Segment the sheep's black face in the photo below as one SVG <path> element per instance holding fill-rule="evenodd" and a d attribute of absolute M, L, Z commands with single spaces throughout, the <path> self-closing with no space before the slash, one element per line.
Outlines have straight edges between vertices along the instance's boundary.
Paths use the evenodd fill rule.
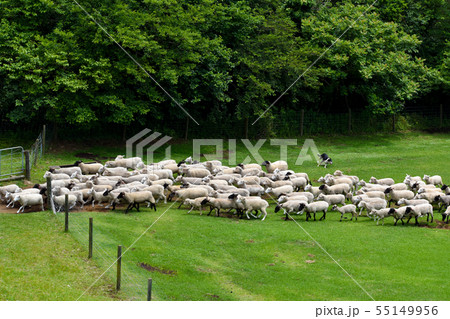
<path fill-rule="evenodd" d="M 201 205 L 205 205 L 209 202 L 208 199 L 204 199 L 201 203 Z"/>
<path fill-rule="evenodd" d="M 285 180 L 289 180 L 290 179 L 289 176 L 286 176 L 282 179 Z"/>
<path fill-rule="evenodd" d="M 445 183 L 441 188 L 441 190 L 444 190 L 448 188 L 448 187 Z"/>
<path fill-rule="evenodd" d="M 78 160 L 74 163 L 75 166 L 79 166 L 80 163 L 82 163 L 82 161 Z"/>
<path fill-rule="evenodd" d="M 405 211 L 407 215 L 408 214 L 412 211 L 412 208 L 411 207 L 407 207 Z"/>
<path fill-rule="evenodd" d="M 277 197 L 277 199 L 281 197 L 281 196 L 285 196 L 287 195 L 283 193 L 281 194 Z"/>
<path fill-rule="evenodd" d="M 391 188 L 387 188 L 384 192 L 386 194 L 390 193 L 392 189 Z"/>
<path fill-rule="evenodd" d="M 388 213 L 389 215 L 393 215 L 395 213 L 395 209 L 393 208 L 391 208 Z"/>
<path fill-rule="evenodd" d="M 54 168 L 51 168 L 48 170 L 50 173 L 54 173 L 55 171 L 55 169 Z"/>
<path fill-rule="evenodd" d="M 319 190 L 323 191 L 325 189 L 325 185 L 321 185 L 320 187 L 319 185 Z"/>
<path fill-rule="evenodd" d="M 177 165 L 177 167 L 181 166 L 181 165 L 186 163 L 185 160 L 180 161 Z"/>
<path fill-rule="evenodd" d="M 170 185 L 166 183 L 163 185 L 164 189 L 168 189 L 166 188 Z"/>
<path fill-rule="evenodd" d="M 435 202 L 441 201 L 439 200 L 441 199 L 440 195 L 437 195 L 434 199 Z"/>
<path fill-rule="evenodd" d="M 39 189 L 40 187 L 40 185 L 38 184 L 36 184 L 32 187 L 35 188 Z"/>
<path fill-rule="evenodd" d="M 107 195 L 111 192 L 109 190 L 105 190 L 103 194 L 103 196 L 109 196 Z"/>
<path fill-rule="evenodd" d="M 175 192 L 173 192 L 169 194 L 168 199 L 170 202 L 172 200 L 175 195 Z"/>
<path fill-rule="evenodd" d="M 282 208 L 278 205 L 277 205 L 274 211 L 276 213 Z"/>
<path fill-rule="evenodd" d="M 242 163 L 240 163 L 236 166 L 243 168 L 244 168 L 244 164 Z"/>
<path fill-rule="evenodd" d="M 41 189 L 39 193 L 41 195 L 42 195 L 46 194 L 47 190 L 47 188 L 45 187 Z"/>
<path fill-rule="evenodd" d="M 124 192 L 121 192 L 118 196 L 117 198 L 119 199 L 124 198 L 125 194 Z"/>
<path fill-rule="evenodd" d="M 270 162 L 269 161 L 265 161 L 260 165 L 265 166 L 270 165 Z"/>
<path fill-rule="evenodd" d="M 299 206 L 298 210 L 300 211 L 304 209 L 306 207 L 304 203 L 301 203 Z"/>
<path fill-rule="evenodd" d="M 238 195 L 236 194 L 232 194 L 228 196 L 228 199 L 233 199 L 237 198 Z"/>

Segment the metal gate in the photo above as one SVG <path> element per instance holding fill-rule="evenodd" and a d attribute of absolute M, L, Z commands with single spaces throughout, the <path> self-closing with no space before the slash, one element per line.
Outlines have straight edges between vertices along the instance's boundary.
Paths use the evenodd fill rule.
<path fill-rule="evenodd" d="M 24 149 L 20 145 L 16 147 L 7 148 L 3 149 L 0 149 L 0 181 L 3 181 L 15 179 L 23 179 L 25 176 L 25 166 Z"/>

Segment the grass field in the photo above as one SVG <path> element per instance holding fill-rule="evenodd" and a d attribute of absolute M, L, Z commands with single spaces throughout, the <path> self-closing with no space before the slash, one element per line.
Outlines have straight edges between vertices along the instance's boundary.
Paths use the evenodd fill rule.
<path fill-rule="evenodd" d="M 54 217 L 50 212 L 19 215 L 0 214 L 1 240 L 0 299 L 75 300 L 115 258 L 117 244 L 123 245 L 125 251 L 155 221 L 160 218 L 124 256 L 123 263 L 126 284 L 121 295 L 112 294 L 113 268 L 81 299 L 145 299 L 146 279 L 152 276 L 155 300 L 370 300 L 369 296 L 319 247 L 318 242 L 375 300 L 449 300 L 450 291 L 444 270 L 450 266 L 447 249 L 450 243 L 449 229 L 437 228 L 442 224 L 421 222 L 422 228 L 411 225 L 393 227 L 393 219 L 388 219 L 382 227 L 364 216 L 356 222 L 346 221 L 340 222 L 337 213 L 329 213 L 325 222 L 305 222 L 305 216 L 294 217 L 298 223 L 282 220 L 283 215 L 273 214 L 274 204 L 269 209 L 269 215 L 265 221 L 206 216 L 194 211 L 190 214 L 169 204 L 158 204 L 158 212 L 145 209 L 125 215 L 120 209 L 116 212 L 99 211 L 71 214 L 71 235 L 62 233 L 62 216 Z M 314 140 L 320 151 L 327 152 L 335 163 L 330 169 L 318 168 L 311 160 L 300 167 L 293 167 L 304 140 L 288 149 L 288 159 L 291 169 L 308 173 L 313 180 L 336 169 L 368 180 L 371 176 L 391 177 L 400 182 L 407 173 L 412 175 L 439 174 L 446 181 L 450 181 L 450 171 L 447 167 L 450 134 L 405 133 L 392 135 L 319 137 Z M 32 180 L 42 182 L 42 176 L 49 165 L 74 163 L 80 153 L 90 153 L 102 160 L 124 153 L 124 145 L 83 146 L 82 145 L 54 145 L 33 171 Z M 94 217 L 95 243 L 102 251 L 94 251 L 94 259 L 87 262 L 87 217 Z M 172 158 L 180 160 L 193 153 L 189 143 L 172 144 Z M 266 142 L 259 152 L 266 159 L 278 159 L 280 149 Z M 237 160 L 242 161 L 249 153 L 238 143 Z M 213 149 L 206 147 L 203 153 L 212 153 Z M 32 259 L 34 267 L 25 267 Z M 58 257 L 54 261 L 49 249 Z"/>

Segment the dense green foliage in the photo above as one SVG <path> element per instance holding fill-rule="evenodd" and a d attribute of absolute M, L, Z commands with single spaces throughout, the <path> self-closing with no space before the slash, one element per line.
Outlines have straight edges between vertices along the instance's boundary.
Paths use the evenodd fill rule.
<path fill-rule="evenodd" d="M 199 122 L 212 121 L 218 123 L 226 118 L 255 119 L 302 74 L 304 74 L 264 117 L 301 108 L 333 111 L 344 109 L 365 109 L 382 114 L 398 112 L 409 102 L 428 95 L 441 100 L 448 94 L 449 24 L 448 1 L 380 0 L 371 8 L 372 1 L 264 0 L 221 1 L 205 0 L 133 0 L 129 1 L 109 0 L 98 2 L 79 1 L 85 12 L 71 0 L 0 0 L 0 117 L 3 122 L 21 123 L 33 121 L 81 125 L 88 128 L 94 125 L 108 123 L 127 125 L 132 123 L 149 124 L 156 120 L 182 119 L 186 116 L 177 105 L 153 80 L 157 82 Z M 147 71 L 151 78 L 95 23 L 93 18 Z M 336 44 L 327 50 L 339 38 Z"/>

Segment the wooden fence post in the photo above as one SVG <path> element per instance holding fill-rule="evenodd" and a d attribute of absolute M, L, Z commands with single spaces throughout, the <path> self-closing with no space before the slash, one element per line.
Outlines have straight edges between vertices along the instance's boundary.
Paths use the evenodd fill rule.
<path fill-rule="evenodd" d="M 24 151 L 25 161 L 25 179 L 29 181 L 30 181 L 31 177 L 31 173 L 30 156 L 30 152 L 27 150 Z"/>
<path fill-rule="evenodd" d="M 301 112 L 300 130 L 300 136 L 303 136 L 304 132 L 304 109 L 302 109 Z"/>
<path fill-rule="evenodd" d="M 151 297 L 152 285 L 152 280 L 150 277 L 148 280 L 148 286 L 147 297 L 147 301 L 151 301 Z"/>
<path fill-rule="evenodd" d="M 88 257 L 89 259 L 92 258 L 93 242 L 93 219 L 91 216 L 89 219 L 89 252 Z"/>
<path fill-rule="evenodd" d="M 69 207 L 68 198 L 68 194 L 65 194 L 65 232 L 68 232 L 69 230 Z"/>
<path fill-rule="evenodd" d="M 121 287 L 121 266 L 122 250 L 122 246 L 120 245 L 118 246 L 117 271 L 116 286 L 116 290 L 119 291 Z"/>
<path fill-rule="evenodd" d="M 52 209 L 51 202 L 52 198 L 52 187 L 51 178 L 49 177 L 47 177 L 47 201 L 48 209 Z"/>

